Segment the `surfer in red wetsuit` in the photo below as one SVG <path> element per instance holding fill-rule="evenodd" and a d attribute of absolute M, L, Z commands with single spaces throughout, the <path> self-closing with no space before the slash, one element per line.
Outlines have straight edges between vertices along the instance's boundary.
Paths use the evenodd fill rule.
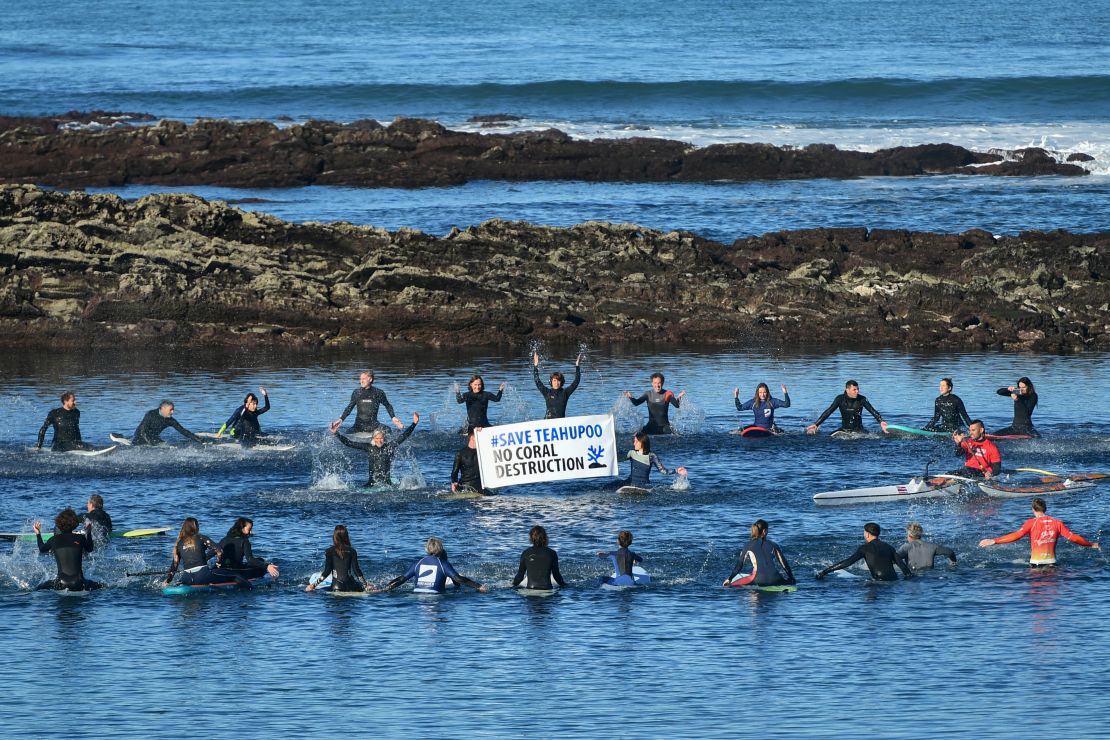
<path fill-rule="evenodd" d="M 1030 565 L 1052 565 L 1056 564 L 1055 549 L 1057 540 L 1061 536 L 1078 545 L 1101 550 L 1100 545 L 1070 531 L 1063 522 L 1047 515 L 1047 505 L 1043 498 L 1034 498 L 1032 504 L 1033 518 L 1027 520 L 1019 530 L 993 539 L 989 538 L 980 541 L 979 546 L 983 547 L 1014 542 L 1029 534 L 1031 548 Z"/>
<path fill-rule="evenodd" d="M 972 420 L 969 426 L 969 435 L 954 431 L 952 438 L 956 445 L 956 453 L 965 456 L 965 464 L 963 469 L 954 473 L 979 478 L 989 479 L 1001 473 L 1001 458 L 999 449 L 993 442 L 986 438 L 983 422 L 979 420 Z"/>

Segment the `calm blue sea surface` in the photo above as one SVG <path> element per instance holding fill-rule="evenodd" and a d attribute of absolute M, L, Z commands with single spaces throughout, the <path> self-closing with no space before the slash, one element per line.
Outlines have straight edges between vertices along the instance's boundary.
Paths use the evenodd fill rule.
<path fill-rule="evenodd" d="M 1110 587 L 1102 554 L 1063 543 L 1055 572 L 1029 571 L 1027 542 L 980 551 L 977 540 L 1016 529 L 1028 514 L 1028 501 L 966 496 L 947 501 L 817 508 L 810 499 L 818 491 L 907 481 L 935 457 L 934 470 L 959 466 L 946 443 L 885 438 L 839 441 L 800 433 L 852 376 L 889 421 L 920 426 L 930 417 L 937 378 L 951 374 L 971 413 L 995 428 L 1009 422 L 1012 403 L 992 392 L 1021 373 L 1034 379 L 1042 399 L 1034 418 L 1045 438 L 1003 445 L 1004 463 L 1062 471 L 1107 471 L 1110 429 L 1099 401 L 1110 381 L 1108 356 L 833 354 L 750 352 L 738 336 L 736 349 L 669 351 L 635 348 L 588 350 L 571 413 L 615 413 L 622 450 L 641 416 L 619 394 L 647 387 L 650 371 L 664 370 L 669 388 L 690 393 L 674 419 L 681 435 L 656 439 L 655 449 L 666 465 L 689 467 L 688 487 L 654 475 L 658 487 L 644 497 L 619 496 L 587 481 L 515 487 L 480 500 L 448 500 L 448 477 L 462 417 L 451 386 L 479 370 L 490 384 L 509 383 L 502 403 L 490 405 L 494 423 L 538 418 L 543 409 L 530 377 L 526 346 L 506 355 L 386 352 L 355 356 L 187 353 L 34 355 L 4 358 L 0 395 L 0 530 L 22 530 L 100 492 L 119 529 L 172 524 L 191 514 L 216 538 L 241 514 L 255 518 L 255 551 L 276 559 L 284 572 L 276 587 L 251 593 L 165 598 L 152 580 L 123 575 L 167 564 L 171 537 L 119 542 L 89 558 L 85 573 L 110 587 L 85 597 L 28 591 L 52 572 L 52 561 L 25 544 L 0 544 L 0 638 L 6 694 L 0 721 L 66 727 L 69 736 L 139 737 L 226 732 L 232 712 L 244 735 L 520 736 L 542 726 L 544 736 L 735 737 L 738 707 L 756 705 L 761 735 L 992 735 L 1029 710 L 1031 686 L 1038 705 L 1029 732 L 1067 725 L 1076 736 L 1101 735 L 1110 713 L 1098 667 L 1110 658 L 1106 623 Z M 214 430 L 249 391 L 263 384 L 274 398 L 262 427 L 297 445 L 290 453 L 236 452 L 188 447 L 170 429 L 167 449 L 126 450 L 93 459 L 27 451 L 42 419 L 65 387 L 77 390 L 86 439 L 106 443 L 108 431 L 132 431 L 144 411 L 170 396 L 181 422 L 195 431 Z M 492 593 L 421 597 L 402 590 L 353 600 L 302 592 L 338 522 L 348 525 L 369 579 L 380 584 L 407 569 L 430 534 L 442 536 L 459 571 L 491 585 Z M 397 491 L 360 491 L 366 461 L 326 433 L 368 363 L 403 419 L 418 410 L 422 423 L 394 466 Z M 859 567 L 817 583 L 811 574 L 854 550 L 867 520 L 879 521 L 893 543 L 911 519 L 958 552 L 960 563 L 905 583 L 872 584 Z M 765 517 L 802 582 L 794 594 L 740 593 L 719 588 L 752 521 Z M 508 589 L 529 526 L 546 526 L 572 587 L 551 598 L 525 598 Z M 752 442 L 728 433 L 749 419 L 732 408 L 734 386 L 747 398 L 759 380 L 788 384 L 794 406 L 778 413 L 787 437 Z M 614 594 L 595 587 L 605 568 L 593 553 L 611 547 L 618 529 L 629 528 L 655 583 L 648 589 Z M 1094 540 L 1107 524 L 1104 487 L 1051 497 L 1049 511 Z M 570 370 L 576 347 L 544 348 L 544 368 Z"/>

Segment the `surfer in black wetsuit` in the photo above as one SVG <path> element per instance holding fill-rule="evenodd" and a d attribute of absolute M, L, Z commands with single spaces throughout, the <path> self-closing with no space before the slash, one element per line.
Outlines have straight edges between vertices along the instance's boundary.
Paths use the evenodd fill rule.
<path fill-rule="evenodd" d="M 484 428 L 492 425 L 488 418 L 488 403 L 501 401 L 505 385 L 501 383 L 496 394 L 484 390 L 484 381 L 480 375 L 474 374 L 468 384 L 468 391 L 460 392 L 457 382 L 455 386 L 456 399 L 459 404 L 466 403 L 467 425 L 464 431 L 474 428 Z"/>
<path fill-rule="evenodd" d="M 134 434 L 131 441 L 132 445 L 137 446 L 156 445 L 162 443 L 161 434 L 167 428 L 171 427 L 178 431 L 181 435 L 192 441 L 203 444 L 205 440 L 186 429 L 173 417 L 175 405 L 169 400 L 163 400 L 157 409 L 153 409 L 147 412 Z"/>
<path fill-rule="evenodd" d="M 213 569 L 208 566 L 208 560 L 215 556 L 220 556 L 222 552 L 218 545 L 209 538 L 199 533 L 199 521 L 192 517 L 188 517 L 184 521 L 174 546 L 172 564 L 166 575 L 164 585 L 169 587 L 176 572 L 181 571 L 180 583 L 184 585 L 202 585 L 216 582 L 213 577 Z M 246 580 L 239 578 L 240 585 L 250 586 Z"/>
<path fill-rule="evenodd" d="M 96 540 L 106 540 L 112 534 L 113 524 L 111 518 L 104 509 L 104 502 L 102 497 L 97 494 L 91 494 L 87 502 L 87 512 L 84 516 L 84 520 L 93 525 L 93 532 L 96 536 Z"/>
<path fill-rule="evenodd" d="M 861 559 L 865 560 L 873 580 L 893 581 L 897 579 L 895 564 L 902 570 L 906 579 L 912 577 L 912 572 L 904 558 L 890 545 L 878 539 L 881 532 L 880 526 L 876 523 L 870 522 L 864 525 L 864 534 L 865 544 L 861 546 L 849 557 L 818 572 L 815 577 L 820 580 L 831 572 L 849 567 Z"/>
<path fill-rule="evenodd" d="M 265 559 L 254 556 L 250 540 L 253 529 L 253 520 L 239 516 L 217 547 L 221 552 L 217 566 L 217 576 L 224 574 L 247 579 L 260 578 L 267 574 L 276 579 L 279 575 L 279 569 L 272 563 L 268 563 Z"/>
<path fill-rule="evenodd" d="M 248 393 L 242 406 L 238 408 L 219 430 L 215 438 L 220 439 L 225 432 L 235 437 L 243 447 L 254 447 L 264 435 L 261 431 L 258 417 L 270 410 L 271 406 L 269 397 L 265 388 L 260 387 L 259 391 L 265 400 L 264 408 L 258 409 L 258 397 L 253 393 Z"/>
<path fill-rule="evenodd" d="M 665 379 L 662 373 L 656 372 L 651 375 L 652 388 L 640 396 L 634 398 L 630 392 L 626 390 L 624 394 L 635 407 L 647 402 L 648 406 L 648 423 L 639 430 L 645 434 L 669 434 L 673 433 L 669 418 L 669 406 L 680 407 L 681 400 L 686 394 L 685 390 L 681 391 L 677 396 L 670 391 L 662 389 Z"/>
<path fill-rule="evenodd" d="M 854 380 L 848 380 L 845 385 L 845 392 L 837 396 L 832 403 L 821 415 L 814 424 L 810 425 L 806 430 L 808 434 L 816 434 L 818 428 L 835 410 L 839 410 L 842 418 L 840 428 L 836 431 L 856 432 L 861 433 L 866 431 L 862 422 L 862 414 L 865 409 L 879 422 L 882 429 L 886 433 L 887 422 L 882 419 L 880 414 L 870 403 L 865 396 L 860 395 L 858 383 Z"/>
<path fill-rule="evenodd" d="M 55 520 L 55 533 L 48 541 L 44 542 L 41 533 L 41 523 L 36 521 L 32 528 L 35 534 L 39 552 L 43 554 L 53 552 L 57 565 L 57 577 L 38 585 L 36 590 L 53 590 L 86 591 L 100 588 L 101 584 L 84 578 L 82 564 L 84 554 L 93 552 L 94 546 L 91 532 L 92 524 L 87 521 L 83 533 L 79 535 L 72 531 L 78 526 L 79 518 L 73 509 L 67 508 L 58 514 Z"/>
<path fill-rule="evenodd" d="M 737 557 L 736 564 L 723 585 L 728 586 L 754 585 L 759 586 L 793 585 L 796 581 L 791 569 L 778 545 L 767 538 L 768 523 L 761 519 L 751 525 L 751 538 Z M 735 582 L 732 581 L 749 563 L 752 569 L 749 575 Z"/>
<path fill-rule="evenodd" d="M 560 572 L 557 553 L 548 546 L 548 535 L 542 526 L 536 525 L 531 528 L 529 535 L 532 546 L 526 549 L 521 555 L 518 570 L 512 582 L 512 588 L 522 587 L 539 590 L 552 590 L 552 579 L 561 587 L 567 586 Z"/>
<path fill-rule="evenodd" d="M 1010 396 L 1014 402 L 1014 413 L 1011 425 L 993 432 L 993 436 L 1026 435 L 1034 437 L 1040 436 L 1034 427 L 1031 418 L 1033 412 L 1038 402 L 1038 396 L 1030 379 L 1026 377 L 1021 377 L 1016 386 L 999 388 L 996 393 L 1003 396 Z"/>
<path fill-rule="evenodd" d="M 452 492 L 466 491 L 467 490 L 485 494 L 489 493 L 482 485 L 475 438 L 474 434 L 475 430 L 471 428 L 468 432 L 467 445 L 457 451 L 451 474 L 451 488 Z"/>
<path fill-rule="evenodd" d="M 960 397 L 952 393 L 953 385 L 951 378 L 942 378 L 939 383 L 940 395 L 935 399 L 934 408 L 934 416 L 924 429 L 930 431 L 943 431 L 952 432 L 969 428 L 971 420 Z"/>
<path fill-rule="evenodd" d="M 368 479 L 364 486 L 369 487 L 377 485 L 387 486 L 392 485 L 391 474 L 391 464 L 397 449 L 414 431 L 419 421 L 419 415 L 414 412 L 412 424 L 403 431 L 396 439 L 387 442 L 384 430 L 380 429 L 375 431 L 369 443 L 354 441 L 337 431 L 335 433 L 340 442 L 348 447 L 366 452 L 368 456 Z"/>
<path fill-rule="evenodd" d="M 319 583 L 331 576 L 332 580 L 329 590 L 337 592 L 355 592 L 376 590 L 367 582 L 359 564 L 357 552 L 351 544 L 347 528 L 343 525 L 336 525 L 333 531 L 333 545 L 326 550 L 324 565 L 320 576 L 308 585 L 305 590 L 309 592 L 314 591 Z"/>
<path fill-rule="evenodd" d="M 402 422 L 397 418 L 393 408 L 383 391 L 373 386 L 375 376 L 372 371 L 368 370 L 361 373 L 359 378 L 360 386 L 352 392 L 350 401 L 339 418 L 333 421 L 330 428 L 332 432 L 336 432 L 350 413 L 357 408 L 355 422 L 348 433 L 372 432 L 379 428 L 385 427 L 378 420 L 379 407 L 384 406 L 393 424 L 399 429 L 403 428 Z"/>
<path fill-rule="evenodd" d="M 72 392 L 68 391 L 61 394 L 61 406 L 50 411 L 38 433 L 36 449 L 42 448 L 47 430 L 52 427 L 54 431 L 53 436 L 51 450 L 57 452 L 62 452 L 74 450 L 94 449 L 82 441 L 80 429 L 80 410 L 76 408 L 76 395 Z"/>
<path fill-rule="evenodd" d="M 568 399 L 576 391 L 581 379 L 580 363 L 583 356 L 578 355 L 575 362 L 575 378 L 569 386 L 565 386 L 565 378 L 561 372 L 553 372 L 550 376 L 550 387 L 545 386 L 541 381 L 538 368 L 539 362 L 538 352 L 533 353 L 533 376 L 536 387 L 543 396 L 546 407 L 545 419 L 565 418 Z"/>

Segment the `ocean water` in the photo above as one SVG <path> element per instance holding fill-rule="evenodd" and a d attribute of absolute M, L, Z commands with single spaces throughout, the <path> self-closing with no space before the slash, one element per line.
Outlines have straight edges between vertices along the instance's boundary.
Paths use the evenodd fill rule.
<path fill-rule="evenodd" d="M 118 529 L 178 524 L 191 514 L 217 539 L 240 514 L 255 519 L 255 552 L 277 559 L 283 575 L 273 588 L 243 593 L 165 597 L 154 578 L 128 578 L 123 574 L 166 565 L 173 537 L 118 542 L 88 558 L 86 573 L 109 587 L 84 597 L 30 591 L 54 566 L 27 544 L 0 544 L 0 644 L 6 697 L 0 719 L 13 728 L 33 714 L 37 728 L 64 726 L 73 737 L 158 737 L 225 732 L 235 711 L 241 735 L 521 736 L 735 737 L 740 709 L 764 736 L 1008 736 L 1017 720 L 1034 732 L 1063 724 L 1080 737 L 1102 735 L 1110 710 L 1096 667 L 1110 658 L 1105 605 L 1110 594 L 1103 554 L 1061 543 L 1057 570 L 1036 572 L 1024 565 L 1028 543 L 979 550 L 977 540 L 1016 529 L 1029 514 L 1028 499 L 999 500 L 968 494 L 950 500 L 819 508 L 810 499 L 818 491 L 907 481 L 931 460 L 933 472 L 960 465 L 946 443 L 882 437 L 843 441 L 801 433 L 851 376 L 890 421 L 921 426 L 930 416 L 937 377 L 951 374 L 971 413 L 995 427 L 1008 423 L 1012 404 L 992 391 L 1023 373 L 1034 379 L 1042 399 L 1034 417 L 1043 439 L 1003 445 L 1004 464 L 1063 472 L 1107 470 L 1110 429 L 1096 402 L 1110 381 L 1107 355 L 1048 358 L 1028 355 L 756 352 L 739 342 L 733 349 L 585 348 L 583 382 L 570 403 L 571 413 L 615 413 L 622 451 L 643 414 L 621 399 L 621 390 L 646 388 L 650 371 L 664 370 L 669 388 L 689 392 L 673 419 L 680 435 L 655 439 L 654 449 L 668 466 L 688 466 L 688 482 L 653 475 L 656 486 L 646 497 L 620 496 L 588 481 L 515 487 L 478 500 L 449 500 L 448 478 L 462 415 L 451 388 L 474 371 L 509 388 L 490 414 L 495 424 L 541 416 L 525 345 L 508 354 L 381 352 L 371 356 L 193 352 L 32 354 L 0 359 L 0 530 L 22 530 L 100 492 Z M 76 389 L 87 440 L 106 442 L 109 431 L 128 431 L 164 395 L 176 401 L 178 419 L 193 431 L 214 430 L 248 392 L 263 384 L 271 393 L 274 408 L 261 418 L 264 429 L 296 445 L 292 452 L 235 452 L 189 447 L 169 429 L 166 449 L 129 449 L 92 459 L 27 450 L 62 388 Z M 420 556 L 427 535 L 442 536 L 457 569 L 492 588 L 428 598 L 400 591 L 349 600 L 302 592 L 339 522 L 348 525 L 368 579 L 382 585 Z M 395 462 L 396 491 L 361 491 L 366 461 L 326 433 L 368 362 L 403 420 L 419 411 L 422 423 Z M 816 583 L 813 572 L 853 552 L 868 520 L 878 521 L 895 544 L 911 519 L 958 552 L 959 564 L 906 582 L 874 585 L 859 566 Z M 755 518 L 766 518 L 801 582 L 796 594 L 766 594 L 720 588 Z M 530 526 L 545 525 L 571 587 L 551 598 L 521 597 L 508 588 Z M 749 419 L 733 409 L 733 387 L 746 398 L 759 380 L 788 384 L 793 405 L 777 414 L 787 437 L 749 441 L 729 433 Z M 655 582 L 647 589 L 616 593 L 596 588 L 605 565 L 595 557 L 626 527 Z M 1050 512 L 1095 540 L 1108 524 L 1102 487 L 1050 497 Z M 545 368 L 569 370 L 577 347 L 541 347 Z M 1030 686 L 1036 686 L 1037 714 L 1025 722 Z"/>

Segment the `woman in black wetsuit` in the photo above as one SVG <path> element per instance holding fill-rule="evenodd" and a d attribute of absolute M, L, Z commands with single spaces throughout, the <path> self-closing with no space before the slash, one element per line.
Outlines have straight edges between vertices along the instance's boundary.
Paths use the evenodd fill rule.
<path fill-rule="evenodd" d="M 734 586 L 751 585 L 760 586 L 793 585 L 796 581 L 790 567 L 778 545 L 767 538 L 768 525 L 766 521 L 760 519 L 752 524 L 750 539 L 738 556 L 734 568 L 724 582 L 724 586 Z M 749 563 L 751 567 L 750 574 L 735 581 L 734 580 Z"/>
<path fill-rule="evenodd" d="M 269 563 L 263 558 L 254 556 L 250 540 L 253 529 L 253 520 L 239 516 L 217 547 L 222 551 L 217 565 L 221 574 L 248 579 L 260 578 L 267 574 L 276 579 L 279 575 L 278 568 L 273 563 Z"/>
<path fill-rule="evenodd" d="M 532 545 L 521 554 L 518 570 L 512 582 L 512 588 L 522 587 L 535 590 L 553 590 L 552 581 L 563 587 L 567 585 L 560 572 L 557 553 L 548 546 L 548 535 L 542 526 L 537 525 L 530 528 L 529 537 Z"/>
<path fill-rule="evenodd" d="M 213 569 L 209 567 L 208 561 L 211 557 L 222 554 L 221 548 L 209 538 L 199 533 L 199 523 L 196 518 L 188 517 L 184 521 L 174 546 L 172 564 L 167 574 L 164 585 L 169 586 L 177 572 L 181 571 L 180 584 L 185 585 L 204 585 L 215 582 L 213 575 Z"/>
<path fill-rule="evenodd" d="M 225 432 L 237 439 L 243 447 L 254 447 L 264 436 L 261 431 L 258 417 L 271 409 L 269 396 L 265 388 L 260 387 L 259 391 L 265 400 L 264 408 L 258 409 L 258 397 L 253 393 L 247 393 L 242 406 L 238 408 L 219 430 L 215 438 L 220 439 Z"/>
<path fill-rule="evenodd" d="M 314 591 L 319 583 L 330 576 L 333 580 L 328 590 L 340 592 L 376 591 L 373 586 L 367 583 L 359 564 L 357 552 L 352 546 L 347 528 L 343 525 L 336 525 L 333 532 L 333 545 L 326 550 L 323 569 L 318 579 L 314 579 L 305 589 L 308 592 Z"/>
<path fill-rule="evenodd" d="M 1014 400 L 1014 412 L 1012 425 L 992 432 L 993 436 L 1022 435 L 1028 435 L 1034 437 L 1040 436 L 1033 426 L 1031 416 L 1038 402 L 1038 396 L 1031 380 L 1027 377 L 1023 377 L 1018 380 L 1017 385 L 1000 388 L 996 391 L 998 395 L 1009 396 Z"/>
<path fill-rule="evenodd" d="M 56 533 L 45 543 L 41 534 L 41 523 L 36 521 L 33 528 L 40 553 L 53 552 L 57 565 L 57 576 L 37 586 L 36 590 L 90 591 L 101 587 L 101 583 L 84 579 L 82 567 L 84 553 L 93 552 L 93 541 L 91 533 L 92 522 L 86 523 L 83 533 L 79 535 L 73 531 L 79 523 L 78 516 L 72 508 L 66 508 L 55 517 Z"/>
<path fill-rule="evenodd" d="M 484 380 L 480 375 L 474 374 L 469 382 L 467 392 L 460 392 L 456 383 L 456 399 L 459 404 L 465 403 L 467 412 L 467 426 L 461 433 L 466 433 L 470 428 L 492 426 L 488 418 L 488 405 L 490 401 L 500 402 L 505 386 L 504 382 L 500 385 L 496 394 L 484 390 Z"/>

